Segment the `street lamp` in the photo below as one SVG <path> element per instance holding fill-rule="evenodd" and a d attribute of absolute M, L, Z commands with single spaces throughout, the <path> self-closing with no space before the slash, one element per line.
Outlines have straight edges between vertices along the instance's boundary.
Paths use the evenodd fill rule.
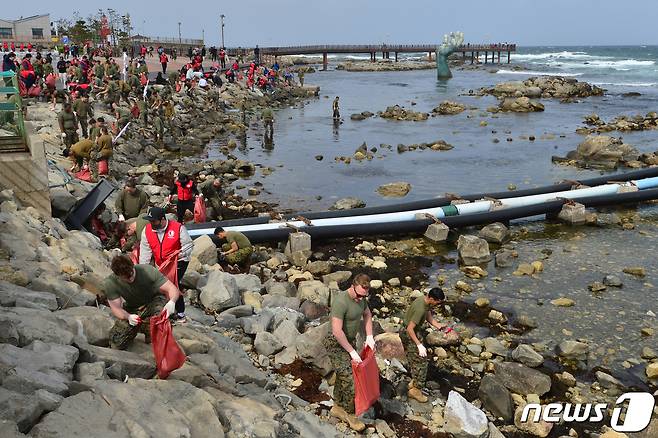
<path fill-rule="evenodd" d="M 223 14 L 220 15 L 221 21 L 221 40 L 222 48 L 224 48 L 225 47 L 224 42 L 224 21 L 225 15 Z"/>
<path fill-rule="evenodd" d="M 181 24 L 183 23 L 179 22 L 178 23 L 178 28 L 179 40 L 179 44 L 183 43 L 182 42 L 181 33 Z"/>

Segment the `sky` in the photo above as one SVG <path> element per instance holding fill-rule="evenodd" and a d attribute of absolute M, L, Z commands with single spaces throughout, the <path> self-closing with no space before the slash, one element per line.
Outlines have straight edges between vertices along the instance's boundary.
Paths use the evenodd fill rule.
<path fill-rule="evenodd" d="M 201 38 L 203 33 L 208 47 L 220 43 L 220 13 L 225 15 L 225 46 L 240 47 L 317 44 L 418 43 L 440 43 L 444 34 L 453 31 L 464 31 L 465 42 L 476 43 L 514 42 L 521 46 L 554 45 L 658 45 L 658 34 L 654 31 L 658 14 L 658 2 L 647 0 L 546 0 L 460 0 L 456 1 L 434 0 L 240 0 L 226 1 L 206 0 L 165 2 L 116 0 L 105 2 L 95 0 L 79 1 L 61 0 L 55 1 L 33 0 L 29 2 L 13 2 L 11 8 L 3 8 L 0 18 L 11 19 L 50 12 L 52 21 L 69 16 L 76 10 L 84 17 L 110 5 L 121 14 L 128 12 L 133 18 L 134 32 L 151 36 L 177 37 L 180 21 L 182 38 Z"/>

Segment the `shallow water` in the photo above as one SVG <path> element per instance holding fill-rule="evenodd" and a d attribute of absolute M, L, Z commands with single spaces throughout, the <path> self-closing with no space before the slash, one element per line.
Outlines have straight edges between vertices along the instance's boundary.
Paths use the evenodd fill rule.
<path fill-rule="evenodd" d="M 252 119 L 247 138 L 247 147 L 234 151 L 237 156 L 275 169 L 271 176 L 258 178 L 265 186 L 267 200 L 279 202 L 283 208 L 298 210 L 327 208 L 337 199 L 347 196 L 357 196 L 371 205 L 399 202 L 381 197 L 374 191 L 379 185 L 394 181 L 407 181 L 414 186 L 405 200 L 422 199 L 442 195 L 446 192 L 463 193 L 504 190 L 510 183 L 522 188 L 544 185 L 566 178 L 585 178 L 600 172 L 552 165 L 551 155 L 564 155 L 585 138 L 575 133 L 586 115 L 596 112 L 605 120 L 623 113 L 645 113 L 656 108 L 657 96 L 653 93 L 631 98 L 620 97 L 625 89 L 618 87 L 605 97 L 583 99 L 580 103 L 562 104 L 555 100 L 544 100 L 545 113 L 492 115 L 485 110 L 497 101 L 492 97 L 475 97 L 462 94 L 511 79 L 505 75 L 492 74 L 487 71 L 455 71 L 455 78 L 446 82 L 436 82 L 434 71 L 354 73 L 339 71 L 318 72 L 307 76 L 307 82 L 321 86 L 321 97 L 296 106 L 276 111 L 274 139 L 271 150 L 264 147 L 260 122 Z M 362 121 L 349 120 L 350 114 L 365 111 L 378 112 L 393 104 L 399 104 L 416 111 L 428 112 L 447 98 L 479 109 L 454 116 L 437 116 L 421 122 L 393 121 L 375 117 Z M 658 148 L 653 142 L 658 138 L 658 130 L 625 134 L 624 139 L 642 151 L 652 151 Z M 409 144 L 434 141 L 442 138 L 455 147 L 449 151 L 418 150 L 397 154 L 397 143 Z M 374 160 L 348 164 L 334 162 L 336 156 L 350 156 L 364 142 L 379 149 Z M 331 118 L 331 100 L 340 94 L 343 123 L 335 128 Z M 392 145 L 391 151 L 380 147 L 381 143 Z M 322 155 L 325 159 L 317 161 L 315 155 Z M 527 140 L 528 136 L 536 136 L 536 141 Z M 489 126 L 479 126 L 485 120 Z"/>

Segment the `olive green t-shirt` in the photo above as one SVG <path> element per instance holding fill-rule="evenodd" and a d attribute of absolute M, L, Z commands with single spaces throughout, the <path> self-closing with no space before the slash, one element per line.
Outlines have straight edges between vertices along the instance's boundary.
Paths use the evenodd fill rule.
<path fill-rule="evenodd" d="M 233 231 L 226 231 L 226 239 L 229 244 L 236 242 L 238 246 L 238 249 L 246 248 L 251 246 L 249 239 L 243 234 L 239 232 Z"/>
<path fill-rule="evenodd" d="M 349 342 L 353 344 L 361 326 L 363 312 L 368 307 L 366 299 L 363 299 L 358 303 L 351 298 L 347 291 L 339 291 L 332 298 L 332 302 L 330 315 L 343 321 L 343 330 Z"/>
<path fill-rule="evenodd" d="M 404 318 L 404 330 L 411 322 L 415 323 L 414 331 L 417 337 L 421 336 L 423 332 L 422 328 L 425 324 L 427 311 L 429 310 L 429 305 L 425 301 L 425 296 L 422 296 L 415 299 L 409 307 L 406 312 Z"/>
<path fill-rule="evenodd" d="M 263 120 L 270 121 L 268 120 L 273 120 L 273 113 L 271 109 L 269 108 L 264 108 L 262 112 L 262 116 Z"/>
<path fill-rule="evenodd" d="M 129 312 L 133 313 L 139 308 L 151 302 L 156 295 L 160 294 L 159 288 L 166 283 L 167 279 L 162 275 L 158 269 L 150 265 L 135 265 L 136 276 L 135 280 L 130 284 L 123 281 L 113 274 L 107 277 L 102 286 L 103 291 L 108 300 L 113 300 L 121 297 L 125 300 L 124 309 Z"/>

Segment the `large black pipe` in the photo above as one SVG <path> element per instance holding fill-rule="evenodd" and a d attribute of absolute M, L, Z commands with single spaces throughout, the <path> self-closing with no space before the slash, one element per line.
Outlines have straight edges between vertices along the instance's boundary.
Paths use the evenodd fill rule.
<path fill-rule="evenodd" d="M 428 199 L 381 206 L 361 208 L 349 210 L 313 212 L 307 212 L 285 215 L 284 219 L 289 220 L 297 216 L 302 216 L 308 219 L 316 219 L 346 217 L 389 213 L 434 208 L 450 204 L 451 199 L 446 197 Z M 573 187 L 571 182 L 565 182 L 534 188 L 512 191 L 472 194 L 462 196 L 462 198 L 471 201 L 478 200 L 484 197 L 497 198 L 513 198 L 569 190 Z M 588 186 L 596 186 L 610 182 L 621 182 L 658 176 L 658 167 L 628 172 L 621 174 L 597 177 L 578 181 L 582 184 Z M 264 224 L 269 222 L 270 218 L 266 217 L 253 217 L 202 224 L 196 224 L 189 227 L 190 229 L 222 226 L 229 227 L 234 226 Z"/>
<path fill-rule="evenodd" d="M 315 240 L 354 236 L 415 234 L 422 233 L 433 221 L 429 219 L 384 223 L 327 226 L 317 227 L 306 227 L 302 230 L 310 235 Z M 441 221 L 451 228 L 457 228 L 478 225 L 483 225 L 495 222 L 505 222 L 515 219 L 545 214 L 558 213 L 567 199 L 560 199 L 535 205 L 503 209 L 489 212 L 442 218 Z M 576 201 L 588 207 L 615 206 L 622 204 L 637 203 L 654 199 L 658 199 L 658 189 L 647 189 L 639 191 L 611 195 L 580 198 Z M 293 230 L 287 227 L 273 229 L 243 232 L 253 243 L 264 242 L 284 241 Z M 205 228 L 200 226 L 204 224 L 197 224 L 196 228 Z M 209 229 L 209 234 L 213 232 Z"/>

